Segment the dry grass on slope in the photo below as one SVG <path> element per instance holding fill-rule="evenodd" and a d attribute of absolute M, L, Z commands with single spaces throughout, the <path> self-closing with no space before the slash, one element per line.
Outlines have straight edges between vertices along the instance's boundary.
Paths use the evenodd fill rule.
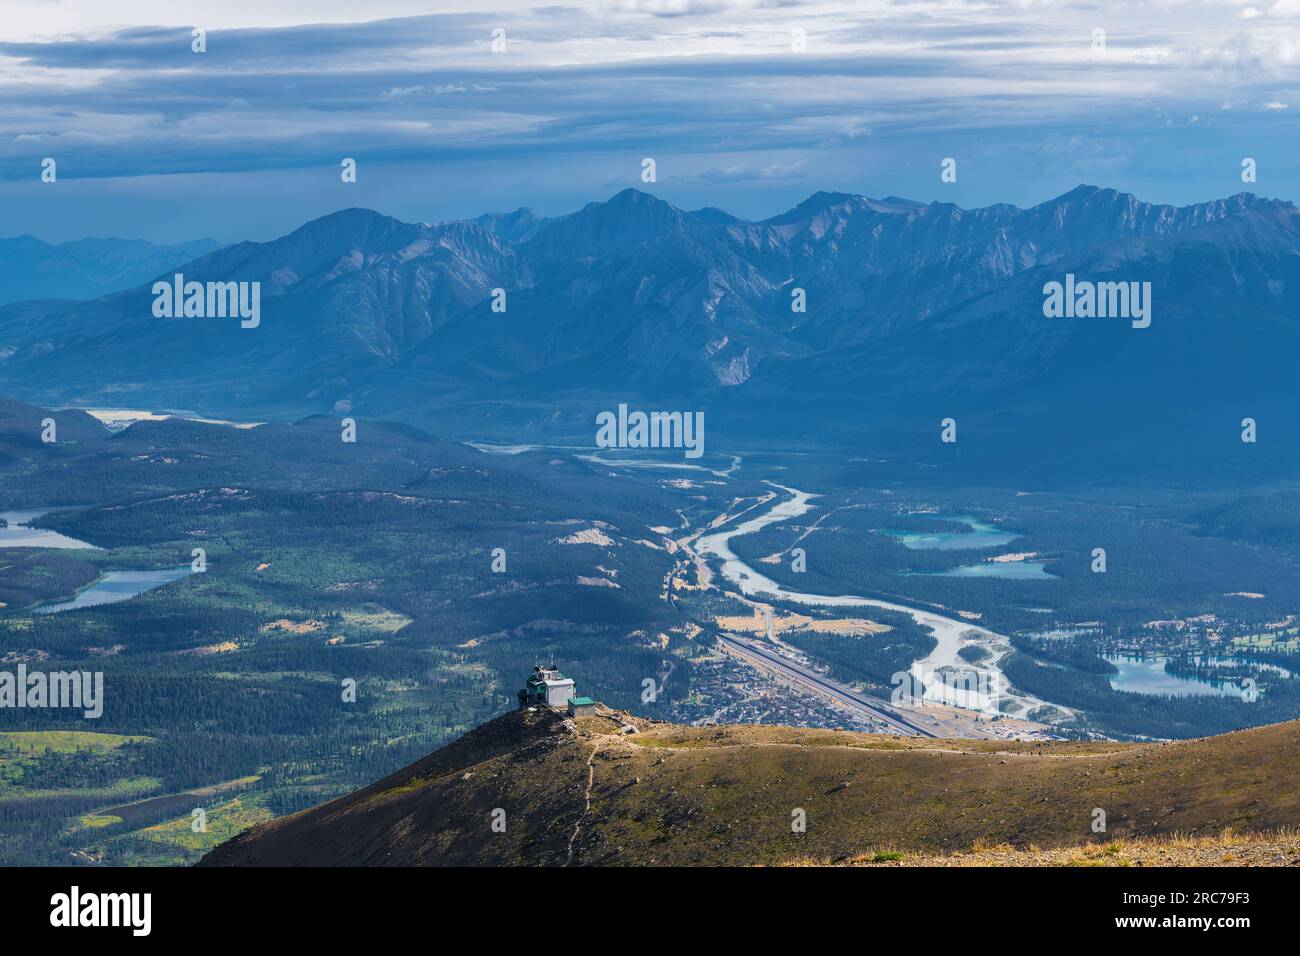
<path fill-rule="evenodd" d="M 889 867 L 1149 867 L 1179 866 L 1214 867 L 1267 867 L 1300 866 L 1300 831 L 1287 829 L 1278 831 L 1243 834 L 1227 832 L 1218 836 L 1201 837 L 1177 835 L 1167 837 L 1103 841 L 1053 849 L 1026 847 L 976 845 L 969 850 L 946 854 L 911 853 L 889 849 L 872 850 L 841 861 L 803 859 L 787 861 L 787 866 L 818 866 L 835 865 Z"/>

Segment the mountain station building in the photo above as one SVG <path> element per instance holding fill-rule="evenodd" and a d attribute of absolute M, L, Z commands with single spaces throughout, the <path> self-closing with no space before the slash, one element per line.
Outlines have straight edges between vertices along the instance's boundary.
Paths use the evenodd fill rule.
<path fill-rule="evenodd" d="M 568 702 L 568 713 L 570 717 L 576 717 L 587 716 L 596 714 L 596 701 L 589 697 L 573 697 Z"/>
<path fill-rule="evenodd" d="M 526 682 L 525 688 L 517 692 L 521 707 L 542 705 L 556 708 L 566 708 L 569 702 L 575 695 L 575 681 L 566 677 L 553 665 L 549 667 L 536 666 Z"/>

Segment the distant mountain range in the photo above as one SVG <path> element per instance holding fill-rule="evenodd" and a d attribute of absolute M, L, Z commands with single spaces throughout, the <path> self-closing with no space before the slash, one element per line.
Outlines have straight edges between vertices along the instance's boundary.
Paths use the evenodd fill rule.
<path fill-rule="evenodd" d="M 436 225 L 406 223 L 360 208 L 330 214 L 270 243 L 241 242 L 155 271 L 158 277 L 261 282 L 262 320 L 255 330 L 228 319 L 158 319 L 152 313 L 151 281 L 87 302 L 24 302 L 0 308 L 0 393 L 43 404 L 180 408 L 233 419 L 344 411 L 400 419 L 461 435 L 591 435 L 596 413 L 621 401 L 709 413 L 709 442 L 720 445 L 813 443 L 999 469 L 1014 461 L 1052 459 L 1055 468 L 1107 474 L 1150 467 L 1254 469 L 1294 464 L 1300 443 L 1293 358 L 1300 353 L 1300 212 L 1293 204 L 1246 194 L 1186 207 L 1149 204 L 1113 190 L 1084 186 L 1027 210 L 1002 204 L 968 211 L 950 204 L 819 192 L 786 213 L 755 223 L 712 209 L 688 212 L 632 188 L 563 217 L 543 218 L 526 209 Z M 1151 282 L 1151 327 L 1137 330 L 1124 318 L 1047 318 L 1042 287 L 1069 274 L 1090 282 Z M 1242 417 L 1258 419 L 1259 443 L 1245 446 L 1239 437 Z M 939 421 L 958 419 L 958 445 L 939 444 Z M 505 289 L 506 312 L 492 311 L 493 289 Z M 806 312 L 792 311 L 795 289 L 805 290 Z"/>
<path fill-rule="evenodd" d="M 113 238 L 85 239 L 51 245 L 29 236 L 0 238 L 0 305 L 35 299 L 89 299 L 134 287 L 151 279 L 159 273 L 190 261 L 219 247 L 215 240 L 204 239 L 161 247 L 145 241 Z"/>

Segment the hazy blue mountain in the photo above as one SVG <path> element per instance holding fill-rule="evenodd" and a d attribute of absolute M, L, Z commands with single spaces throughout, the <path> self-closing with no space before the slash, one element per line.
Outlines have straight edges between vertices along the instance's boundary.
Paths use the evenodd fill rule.
<path fill-rule="evenodd" d="M 510 213 L 489 213 L 478 217 L 473 221 L 481 228 L 500 237 L 513 241 L 522 241 L 534 235 L 548 220 L 537 215 L 533 209 L 522 207 Z"/>
<path fill-rule="evenodd" d="M 819 192 L 782 215 L 751 223 L 710 208 L 690 213 L 631 188 L 566 216 L 543 220 L 528 210 L 436 225 L 409 224 L 366 210 L 344 209 L 271 242 L 234 244 L 184 264 L 186 279 L 261 281 L 262 325 L 250 331 L 227 319 L 155 319 L 148 284 L 86 303 L 21 303 L 0 309 L 0 374 L 15 397 L 44 403 L 161 405 L 238 418 L 349 409 L 468 433 L 533 426 L 571 435 L 589 434 L 595 413 L 621 399 L 712 412 L 714 441 L 829 440 L 869 449 L 965 456 L 997 466 L 1026 448 L 1086 466 L 1125 467 L 1145 458 L 1219 466 L 1240 457 L 1239 419 L 1254 416 L 1269 440 L 1243 450 L 1261 461 L 1300 444 L 1300 426 L 1288 421 L 1295 388 L 1289 366 L 1300 345 L 1300 215 L 1294 205 L 1246 194 L 1182 208 L 1144 203 L 1113 190 L 1082 186 L 1028 210 L 1004 204 L 969 211 L 950 204 Z M 1126 319 L 1046 318 L 1042 287 L 1069 272 L 1081 279 L 1152 282 L 1152 326 L 1135 330 Z M 958 450 L 937 444 L 938 420 L 962 418 Z M 795 288 L 806 290 L 807 312 L 791 311 Z M 504 314 L 490 309 L 497 288 L 508 296 Z"/>
<path fill-rule="evenodd" d="M 40 460 L 43 453 L 47 453 L 50 446 L 42 444 L 43 421 L 53 416 L 57 424 L 56 435 L 62 448 L 80 451 L 109 437 L 110 433 L 100 422 L 86 412 L 78 410 L 64 410 L 56 412 L 0 396 L 0 468 L 9 468 L 20 465 L 29 465 Z"/>
<path fill-rule="evenodd" d="M 717 225 L 726 225 L 737 224 L 744 221 L 716 207 L 706 207 L 689 212 L 689 215 L 704 222 Z"/>
<path fill-rule="evenodd" d="M 218 243 L 210 238 L 161 247 L 145 241 L 112 238 L 79 240 L 57 244 L 48 244 L 30 236 L 0 238 L 0 305 L 32 299 L 88 299 L 135 286 L 166 270 L 189 261 L 217 247 Z"/>

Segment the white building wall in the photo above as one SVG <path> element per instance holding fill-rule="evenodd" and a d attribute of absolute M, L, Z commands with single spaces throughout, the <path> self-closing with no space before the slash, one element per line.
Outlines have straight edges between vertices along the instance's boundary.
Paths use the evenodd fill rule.
<path fill-rule="evenodd" d="M 575 683 L 571 678 L 560 681 L 546 681 L 547 699 L 547 705 L 555 707 L 565 707 L 570 699 L 575 695 Z"/>

